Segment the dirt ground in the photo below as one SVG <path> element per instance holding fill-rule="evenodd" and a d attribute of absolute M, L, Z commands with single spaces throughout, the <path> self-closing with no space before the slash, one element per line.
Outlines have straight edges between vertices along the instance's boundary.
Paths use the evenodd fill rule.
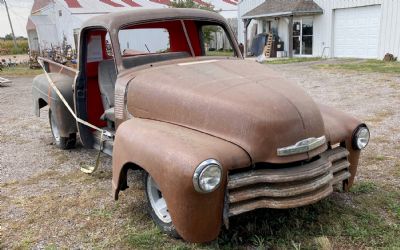
<path fill-rule="evenodd" d="M 6 87 L 0 87 L 0 249 L 25 249 L 29 248 L 40 249 L 71 248 L 75 249 L 112 248 L 116 249 L 137 248 L 219 248 L 218 242 L 211 245 L 191 245 L 165 237 L 156 229 L 147 215 L 139 174 L 134 174 L 130 183 L 130 188 L 122 194 L 118 202 L 114 201 L 111 192 L 111 159 L 103 155 L 101 168 L 94 175 L 86 175 L 79 171 L 81 164 L 94 164 L 97 151 L 84 149 L 80 144 L 76 149 L 65 151 L 59 150 L 53 145 L 48 120 L 48 109 L 44 107 L 39 118 L 34 116 L 31 95 L 31 86 L 32 78 L 10 78 L 14 82 Z M 400 186 L 400 76 L 394 75 L 317 69 L 312 66 L 322 62 L 310 62 L 284 65 L 265 65 L 275 69 L 302 86 L 317 102 L 321 102 L 352 114 L 366 122 L 370 128 L 372 138 L 368 147 L 362 154 L 357 178 L 358 182 L 369 181 L 380 187 L 397 190 Z M 330 238 L 332 244 L 339 244 L 340 238 Z M 340 196 L 336 198 L 343 200 L 348 196 Z M 241 226 L 233 224 L 233 230 Z M 368 242 L 360 247 L 369 247 Z M 241 240 L 241 234 L 234 236 Z"/>

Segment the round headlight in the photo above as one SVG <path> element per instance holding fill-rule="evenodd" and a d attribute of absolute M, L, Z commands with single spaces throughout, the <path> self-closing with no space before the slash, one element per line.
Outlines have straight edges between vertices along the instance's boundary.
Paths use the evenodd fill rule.
<path fill-rule="evenodd" d="M 196 191 L 203 193 L 208 193 L 213 191 L 218 188 L 221 182 L 222 176 L 222 168 L 219 162 L 213 159 L 209 159 L 204 161 L 196 168 L 196 169 L 193 176 L 193 184 Z"/>
<path fill-rule="evenodd" d="M 369 129 L 365 126 L 360 126 L 356 131 L 354 134 L 353 141 L 353 147 L 360 150 L 365 148 L 366 147 L 368 143 L 370 138 L 370 134 Z"/>

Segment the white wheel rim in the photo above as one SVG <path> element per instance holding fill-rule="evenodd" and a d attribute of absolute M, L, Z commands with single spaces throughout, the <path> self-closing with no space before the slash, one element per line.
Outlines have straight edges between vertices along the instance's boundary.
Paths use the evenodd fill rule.
<path fill-rule="evenodd" d="M 147 184 L 147 192 L 150 203 L 153 210 L 158 218 L 164 223 L 170 223 L 173 221 L 172 220 L 169 213 L 166 202 L 162 195 L 162 194 L 158 186 L 150 175 L 148 175 Z"/>
<path fill-rule="evenodd" d="M 59 130 L 57 126 L 56 127 L 56 123 L 53 115 L 51 113 L 50 117 L 51 121 L 51 127 L 53 135 L 57 143 L 61 142 L 60 141 L 60 137 L 61 138 Z"/>

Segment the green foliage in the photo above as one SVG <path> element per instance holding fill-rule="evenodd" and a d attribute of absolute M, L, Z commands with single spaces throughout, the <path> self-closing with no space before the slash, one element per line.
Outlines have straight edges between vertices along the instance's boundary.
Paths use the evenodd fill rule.
<path fill-rule="evenodd" d="M 201 9 L 205 10 L 214 11 L 214 6 L 210 4 L 208 5 L 202 5 L 197 3 L 192 0 L 172 0 L 169 6 L 173 8 L 194 8 Z"/>
<path fill-rule="evenodd" d="M 370 193 L 376 190 L 377 188 L 375 184 L 373 182 L 369 181 L 362 181 L 364 182 L 359 182 L 354 185 L 351 189 L 352 194 L 353 193 L 360 194 Z"/>
<path fill-rule="evenodd" d="M 162 234 L 159 230 L 159 229 L 154 226 L 151 228 L 138 232 L 133 233 L 129 235 L 127 240 L 130 246 L 134 247 L 135 248 L 149 248 L 147 247 L 152 246 L 156 249 L 160 249 L 162 247 L 164 239 Z"/>
<path fill-rule="evenodd" d="M 357 248 L 359 246 L 375 248 L 385 247 L 392 248 L 400 247 L 400 242 L 397 235 L 400 235 L 400 192 L 392 190 L 388 190 L 371 182 L 361 182 L 354 187 L 352 193 L 337 193 L 313 205 L 285 210 L 262 209 L 231 218 L 229 231 L 223 231 L 219 238 L 219 246 L 246 246 L 251 245 L 256 248 L 260 247 L 276 249 L 331 249 L 330 246 L 339 249 Z"/>
<path fill-rule="evenodd" d="M 14 48 L 13 40 L 1 40 L 0 38 L 0 55 L 7 55 L 24 54 L 28 53 L 29 46 L 28 44 L 28 40 L 26 39 L 21 39 L 17 40 L 17 48 Z"/>
<path fill-rule="evenodd" d="M 233 50 L 217 50 L 213 51 L 206 51 L 206 56 L 221 56 L 230 57 L 234 56 L 234 54 Z"/>
<path fill-rule="evenodd" d="M 294 63 L 309 62 L 322 60 L 322 58 L 318 57 L 297 57 L 293 58 L 286 58 L 278 59 L 268 60 L 263 63 L 267 64 L 287 64 Z"/>
<path fill-rule="evenodd" d="M 0 69 L 0 76 L 3 77 L 32 77 L 43 73 L 43 70 L 41 69 L 31 69 L 26 65 L 17 65 L 19 66 L 11 67 L 3 67 L 1 71 Z"/>
<path fill-rule="evenodd" d="M 5 39 L 6 40 L 13 40 L 13 38 L 12 34 L 8 34 L 4 37 Z"/>

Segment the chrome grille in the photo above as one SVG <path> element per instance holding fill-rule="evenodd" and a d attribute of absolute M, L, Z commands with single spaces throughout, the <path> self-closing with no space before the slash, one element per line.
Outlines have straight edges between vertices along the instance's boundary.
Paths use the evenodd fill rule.
<path fill-rule="evenodd" d="M 229 216 L 235 215 L 259 208 L 279 208 L 277 209 L 296 207 L 314 203 L 331 194 L 333 190 L 332 186 L 350 177 L 350 173 L 348 169 L 350 165 L 347 159 L 349 153 L 344 147 L 338 147 L 326 151 L 320 155 L 318 159 L 307 163 L 302 163 L 299 165 L 287 166 L 280 168 L 259 168 L 237 173 L 230 173 L 228 177 L 227 192 L 229 211 Z"/>

